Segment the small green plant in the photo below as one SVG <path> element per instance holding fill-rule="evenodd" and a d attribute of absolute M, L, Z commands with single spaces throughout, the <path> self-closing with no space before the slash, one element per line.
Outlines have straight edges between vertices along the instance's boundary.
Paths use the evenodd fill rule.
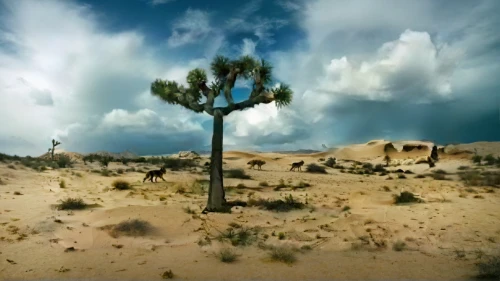
<path fill-rule="evenodd" d="M 233 246 L 248 246 L 255 242 L 257 238 L 257 232 L 249 228 L 242 227 L 235 229 L 231 227 L 226 229 L 226 231 L 220 233 L 217 238 L 221 242 L 225 241 L 229 241 Z"/>
<path fill-rule="evenodd" d="M 283 232 L 279 232 L 278 235 L 278 239 L 280 240 L 284 240 L 285 238 L 285 234 Z"/>
<path fill-rule="evenodd" d="M 486 165 L 495 165 L 496 161 L 495 157 L 491 154 L 489 154 L 485 156 L 483 160 L 486 162 Z"/>
<path fill-rule="evenodd" d="M 132 189 L 132 187 L 129 182 L 128 182 L 124 180 L 115 180 L 112 184 L 113 188 L 119 190 L 128 190 Z"/>
<path fill-rule="evenodd" d="M 66 189 L 66 184 L 63 178 L 59 183 L 59 187 L 64 189 L 65 187 Z"/>

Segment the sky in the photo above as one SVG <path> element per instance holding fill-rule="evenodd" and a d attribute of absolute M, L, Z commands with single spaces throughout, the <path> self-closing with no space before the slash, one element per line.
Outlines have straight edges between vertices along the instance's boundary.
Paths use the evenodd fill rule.
<path fill-rule="evenodd" d="M 158 78 L 186 84 L 186 74 L 197 66 L 207 70 L 210 79 L 214 79 L 209 70 L 211 59 L 219 54 L 235 59 L 244 54 L 269 61 L 273 66 L 273 84 L 287 83 L 294 92 L 293 101 L 287 108 L 277 109 L 274 102 L 224 116 L 224 149 L 271 151 L 275 150 L 322 149 L 322 144 L 331 147 L 353 143 L 364 143 L 374 139 L 401 140 L 430 140 L 438 144 L 500 141 L 500 16 L 500 0 L 452 1 L 412 0 L 249 0 L 245 2 L 210 0 L 0 0 L 0 153 L 37 156 L 47 151 L 53 138 L 62 141 L 60 147 L 68 151 L 87 153 L 104 150 L 113 152 L 130 151 L 143 155 L 175 153 L 181 150 L 210 150 L 213 118 L 205 113 L 195 113 L 175 105 L 169 105 L 150 94 L 150 84 Z M 251 81 L 238 81 L 234 90 L 235 101 L 243 101 L 249 96 Z M 222 94 L 216 101 L 216 106 L 225 106 Z"/>

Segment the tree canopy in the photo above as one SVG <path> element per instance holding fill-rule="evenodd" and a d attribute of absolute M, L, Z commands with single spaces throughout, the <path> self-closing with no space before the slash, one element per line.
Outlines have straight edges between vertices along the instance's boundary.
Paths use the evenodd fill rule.
<path fill-rule="evenodd" d="M 213 60 L 210 66 L 210 69 L 215 79 L 208 85 L 206 70 L 200 68 L 196 68 L 190 71 L 187 76 L 187 87 L 173 81 L 157 79 L 151 84 L 151 93 L 170 104 L 177 104 L 198 113 L 205 112 L 213 116 L 215 111 L 220 111 L 223 115 L 227 115 L 236 110 L 240 110 L 251 107 L 263 103 L 267 104 L 275 101 L 277 107 L 280 108 L 289 105 L 292 100 L 293 93 L 288 85 L 282 83 L 277 87 L 271 88 L 272 78 L 272 66 L 265 60 L 258 60 L 250 56 L 243 56 L 237 59 L 232 60 L 222 55 L 217 55 Z M 253 80 L 252 89 L 247 100 L 241 102 L 235 103 L 233 99 L 232 92 L 237 79 Z M 228 105 L 225 107 L 214 108 L 214 101 L 222 92 Z M 205 97 L 205 101 L 201 102 L 203 97 Z"/>

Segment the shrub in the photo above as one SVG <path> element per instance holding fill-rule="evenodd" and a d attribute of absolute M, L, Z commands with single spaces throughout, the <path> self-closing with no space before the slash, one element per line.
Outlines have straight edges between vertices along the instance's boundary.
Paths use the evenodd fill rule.
<path fill-rule="evenodd" d="M 108 167 L 109 163 L 114 159 L 110 156 L 100 156 L 99 159 L 98 158 L 100 164 L 105 167 Z"/>
<path fill-rule="evenodd" d="M 477 277 L 484 279 L 499 280 L 500 278 L 500 256 L 492 256 L 494 257 L 490 257 L 483 261 L 476 263 L 476 265 L 479 271 L 479 273 Z"/>
<path fill-rule="evenodd" d="M 256 206 L 262 209 L 279 212 L 287 212 L 296 209 L 301 209 L 305 208 L 305 204 L 301 202 L 296 201 L 291 194 L 287 197 L 285 197 L 285 200 L 277 199 L 279 200 L 249 199 L 248 204 L 250 206 Z"/>
<path fill-rule="evenodd" d="M 312 186 L 308 183 L 306 183 L 302 181 L 301 181 L 296 185 L 295 184 L 294 188 L 304 188 Z"/>
<path fill-rule="evenodd" d="M 104 169 L 100 171 L 100 174 L 103 176 L 109 177 L 111 175 L 111 171 L 107 170 L 108 169 Z"/>
<path fill-rule="evenodd" d="M 329 167 L 333 168 L 336 163 L 336 159 L 335 159 L 331 157 L 329 157 L 325 163 L 324 165 L 328 166 Z"/>
<path fill-rule="evenodd" d="M 71 158 L 68 156 L 64 154 L 60 154 L 59 156 L 58 154 L 58 158 L 56 162 L 59 168 L 66 168 L 71 167 L 72 163 Z"/>
<path fill-rule="evenodd" d="M 245 173 L 246 172 L 242 169 L 232 169 L 224 171 L 225 175 L 226 178 L 230 178 L 245 179 L 251 179 L 251 177 Z"/>
<path fill-rule="evenodd" d="M 439 173 L 433 173 L 435 174 L 430 174 L 431 177 L 435 180 L 446 180 L 449 178 L 446 178 L 445 174 Z"/>
<path fill-rule="evenodd" d="M 373 168 L 373 164 L 369 163 L 363 163 L 362 167 L 365 169 L 372 170 L 373 170 L 374 166 Z"/>
<path fill-rule="evenodd" d="M 495 165 L 496 161 L 495 157 L 491 154 L 489 154 L 485 156 L 483 160 L 487 162 L 485 163 L 488 165 Z"/>
<path fill-rule="evenodd" d="M 265 181 L 262 182 L 261 183 L 260 181 L 259 186 L 264 187 L 266 187 L 270 185 Z"/>
<path fill-rule="evenodd" d="M 112 184 L 113 188 L 119 190 L 127 190 L 132 189 L 132 187 L 129 182 L 128 182 L 124 180 L 115 180 Z"/>
<path fill-rule="evenodd" d="M 118 175 L 119 174 L 123 174 L 124 172 L 124 170 L 120 168 L 118 169 L 117 170 Z"/>
<path fill-rule="evenodd" d="M 481 164 L 482 158 L 482 156 L 478 155 L 474 155 L 472 158 L 473 163 L 480 164 Z"/>
<path fill-rule="evenodd" d="M 413 193 L 407 191 L 403 191 L 400 195 L 394 195 L 394 203 L 396 204 L 411 203 L 418 202 L 416 203 L 420 203 L 423 201 L 415 196 Z"/>
<path fill-rule="evenodd" d="M 231 227 L 226 229 L 226 231 L 220 233 L 217 237 L 218 240 L 222 242 L 224 241 L 228 241 L 234 246 L 248 246 L 257 240 L 257 232 L 251 229 L 244 227 L 240 227 L 235 230 L 235 229 Z"/>
<path fill-rule="evenodd" d="M 377 164 L 373 169 L 374 172 L 385 172 L 386 170 L 383 166 L 382 164 Z"/>
<path fill-rule="evenodd" d="M 406 247 L 406 243 L 402 241 L 398 241 L 393 244 L 393 250 L 396 251 L 403 251 Z"/>
<path fill-rule="evenodd" d="M 120 235 L 131 236 L 143 236 L 147 234 L 153 230 L 153 228 L 150 223 L 144 220 L 138 219 L 132 219 L 134 220 L 129 220 L 121 222 L 116 225 L 109 225 L 101 228 L 101 229 L 108 230 L 110 235 L 115 238 L 119 237 Z"/>
<path fill-rule="evenodd" d="M 234 251 L 228 248 L 222 248 L 216 255 L 219 259 L 221 261 L 225 263 L 231 263 L 237 260 L 237 254 L 234 253 Z"/>
<path fill-rule="evenodd" d="M 58 210 L 81 210 L 86 208 L 89 206 L 80 198 L 68 198 L 63 200 L 62 201 L 62 202 L 56 206 Z"/>
<path fill-rule="evenodd" d="M 306 166 L 306 171 L 310 173 L 316 173 L 327 174 L 327 172 L 324 167 L 318 165 L 314 163 L 310 163 L 312 164 L 308 164 L 307 168 Z"/>
<path fill-rule="evenodd" d="M 438 174 L 447 174 L 447 172 L 441 169 L 439 169 L 434 171 L 433 172 L 433 173 Z"/>
<path fill-rule="evenodd" d="M 295 255 L 295 251 L 291 247 L 281 246 L 275 246 L 270 248 L 270 258 L 275 261 L 284 262 L 282 263 L 290 264 L 295 263 L 297 259 Z"/>
<path fill-rule="evenodd" d="M 180 170 L 197 166 L 195 161 L 192 159 L 167 158 L 163 158 L 160 160 L 164 163 L 163 167 L 168 168 L 172 170 Z"/>
<path fill-rule="evenodd" d="M 59 187 L 62 188 L 66 188 L 66 184 L 64 180 L 61 180 L 59 183 Z"/>

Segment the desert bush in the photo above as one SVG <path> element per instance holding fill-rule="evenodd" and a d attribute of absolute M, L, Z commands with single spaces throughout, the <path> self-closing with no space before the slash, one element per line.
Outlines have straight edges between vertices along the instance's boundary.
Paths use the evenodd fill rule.
<path fill-rule="evenodd" d="M 374 168 L 372 163 L 363 163 L 362 166 L 362 168 L 366 169 L 373 170 L 373 168 Z"/>
<path fill-rule="evenodd" d="M 416 175 L 415 178 L 419 178 L 419 179 L 427 177 L 425 175 L 419 174 L 420 175 Z"/>
<path fill-rule="evenodd" d="M 10 169 L 16 170 L 16 169 L 15 165 L 11 164 L 10 163 L 7 167 Z"/>
<path fill-rule="evenodd" d="M 107 177 L 111 176 L 111 171 L 106 169 L 102 169 L 100 172 L 101 175 Z"/>
<path fill-rule="evenodd" d="M 130 183 L 124 180 L 115 180 L 112 184 L 113 188 L 119 190 L 128 190 L 132 189 L 132 187 Z"/>
<path fill-rule="evenodd" d="M 393 247 L 392 247 L 394 251 L 403 251 L 406 247 L 406 243 L 402 241 L 396 241 L 393 245 Z"/>
<path fill-rule="evenodd" d="M 383 186 L 382 188 L 385 192 L 389 192 L 392 190 L 387 186 Z"/>
<path fill-rule="evenodd" d="M 438 173 L 432 173 L 434 174 L 429 174 L 429 176 L 433 178 L 435 180 L 448 180 L 448 178 L 444 175 L 446 174 Z"/>
<path fill-rule="evenodd" d="M 471 168 L 468 166 L 460 166 L 459 165 L 458 170 L 467 170 Z"/>
<path fill-rule="evenodd" d="M 98 160 L 100 164 L 104 167 L 108 167 L 109 163 L 113 160 L 113 157 L 109 156 L 99 156 Z"/>
<path fill-rule="evenodd" d="M 326 161 L 324 165 L 325 165 L 332 168 L 334 167 L 335 164 L 336 166 L 336 160 L 334 158 L 330 157 L 326 160 Z"/>
<path fill-rule="evenodd" d="M 66 184 L 63 178 L 59 183 L 59 187 L 64 189 L 65 187 L 66 189 Z"/>
<path fill-rule="evenodd" d="M 134 172 L 137 170 L 133 167 L 129 168 L 128 168 L 124 171 L 127 172 Z"/>
<path fill-rule="evenodd" d="M 64 154 L 59 154 L 56 162 L 59 168 L 66 168 L 71 167 L 73 163 L 70 157 Z"/>
<path fill-rule="evenodd" d="M 447 172 L 441 169 L 437 169 L 439 170 L 434 170 L 433 173 L 438 174 L 447 174 Z"/>
<path fill-rule="evenodd" d="M 477 277 L 483 279 L 500 280 L 500 256 L 496 254 L 496 256 L 489 257 L 484 260 L 477 263 L 476 263 L 479 273 Z"/>
<path fill-rule="evenodd" d="M 258 232 L 252 229 L 244 227 L 240 227 L 235 229 L 231 227 L 225 230 L 225 231 L 220 233 L 216 238 L 221 242 L 228 241 L 234 246 L 248 246 L 252 244 L 257 240 L 257 236 Z"/>
<path fill-rule="evenodd" d="M 495 165 L 496 161 L 495 157 L 491 154 L 489 154 L 485 156 L 483 160 L 486 161 L 486 165 Z"/>
<path fill-rule="evenodd" d="M 124 173 L 124 169 L 120 168 L 118 169 L 117 170 L 118 175 L 119 174 L 123 174 Z"/>
<path fill-rule="evenodd" d="M 466 185 L 473 186 L 489 186 L 496 187 L 500 186 L 500 173 L 499 171 L 493 172 L 487 172 L 481 173 L 478 171 L 466 171 L 468 172 L 464 172 L 458 173 L 458 174 L 460 178 Z"/>
<path fill-rule="evenodd" d="M 271 247 L 269 255 L 272 260 L 282 262 L 287 264 L 291 264 L 297 261 L 297 259 L 295 253 L 296 252 L 293 248 L 285 246 L 273 246 L 275 247 Z"/>
<path fill-rule="evenodd" d="M 131 220 L 123 221 L 116 225 L 106 226 L 102 229 L 108 230 L 110 235 L 116 238 L 121 235 L 137 237 L 138 236 L 142 236 L 146 235 L 152 231 L 153 229 L 152 225 L 148 222 L 144 220 L 138 219 L 133 219 Z"/>
<path fill-rule="evenodd" d="M 403 174 L 399 174 L 398 177 L 400 179 L 406 179 L 406 176 Z"/>
<path fill-rule="evenodd" d="M 301 202 L 296 201 L 291 194 L 284 199 L 286 200 L 277 199 L 279 200 L 249 199 L 248 202 L 248 206 L 256 206 L 262 209 L 279 212 L 286 212 L 291 211 L 295 209 L 301 209 L 305 208 L 305 204 Z"/>
<path fill-rule="evenodd" d="M 197 165 L 195 161 L 191 159 L 187 159 L 171 158 L 167 157 L 160 160 L 163 162 L 163 167 L 168 168 L 172 170 L 182 170 L 188 168 L 196 167 Z"/>
<path fill-rule="evenodd" d="M 413 193 L 407 191 L 403 191 L 400 195 L 396 195 L 396 194 L 393 195 L 395 204 L 414 203 L 419 203 L 423 202 L 422 200 L 416 197 L 415 196 Z"/>
<path fill-rule="evenodd" d="M 83 201 L 83 199 L 79 198 L 68 198 L 63 200 L 55 207 L 59 210 L 80 210 L 84 209 L 88 207 L 88 204 Z"/>
<path fill-rule="evenodd" d="M 287 183 L 286 185 L 283 179 L 281 179 L 280 178 L 279 183 L 274 189 L 276 191 L 278 191 L 283 188 L 287 188 L 288 187 Z"/>
<path fill-rule="evenodd" d="M 223 248 L 216 254 L 217 258 L 222 262 L 227 263 L 231 263 L 236 261 L 238 256 L 237 255 L 232 249 L 227 248 Z"/>
<path fill-rule="evenodd" d="M 374 172 L 385 172 L 386 170 L 383 166 L 382 164 L 377 164 L 373 169 Z"/>
<path fill-rule="evenodd" d="M 477 164 L 481 164 L 482 158 L 482 156 L 478 155 L 474 155 L 472 158 L 472 162 Z"/>
<path fill-rule="evenodd" d="M 324 167 L 318 165 L 314 163 L 310 163 L 312 164 L 308 164 L 306 168 L 306 171 L 310 173 L 316 173 L 327 174 L 327 172 Z"/>
<path fill-rule="evenodd" d="M 243 169 L 230 169 L 225 171 L 224 170 L 225 177 L 228 178 L 246 179 L 251 179 L 251 176 L 247 175 Z"/>
<path fill-rule="evenodd" d="M 266 187 L 270 185 L 265 181 L 262 182 L 261 183 L 260 181 L 259 186 L 264 187 Z"/>

